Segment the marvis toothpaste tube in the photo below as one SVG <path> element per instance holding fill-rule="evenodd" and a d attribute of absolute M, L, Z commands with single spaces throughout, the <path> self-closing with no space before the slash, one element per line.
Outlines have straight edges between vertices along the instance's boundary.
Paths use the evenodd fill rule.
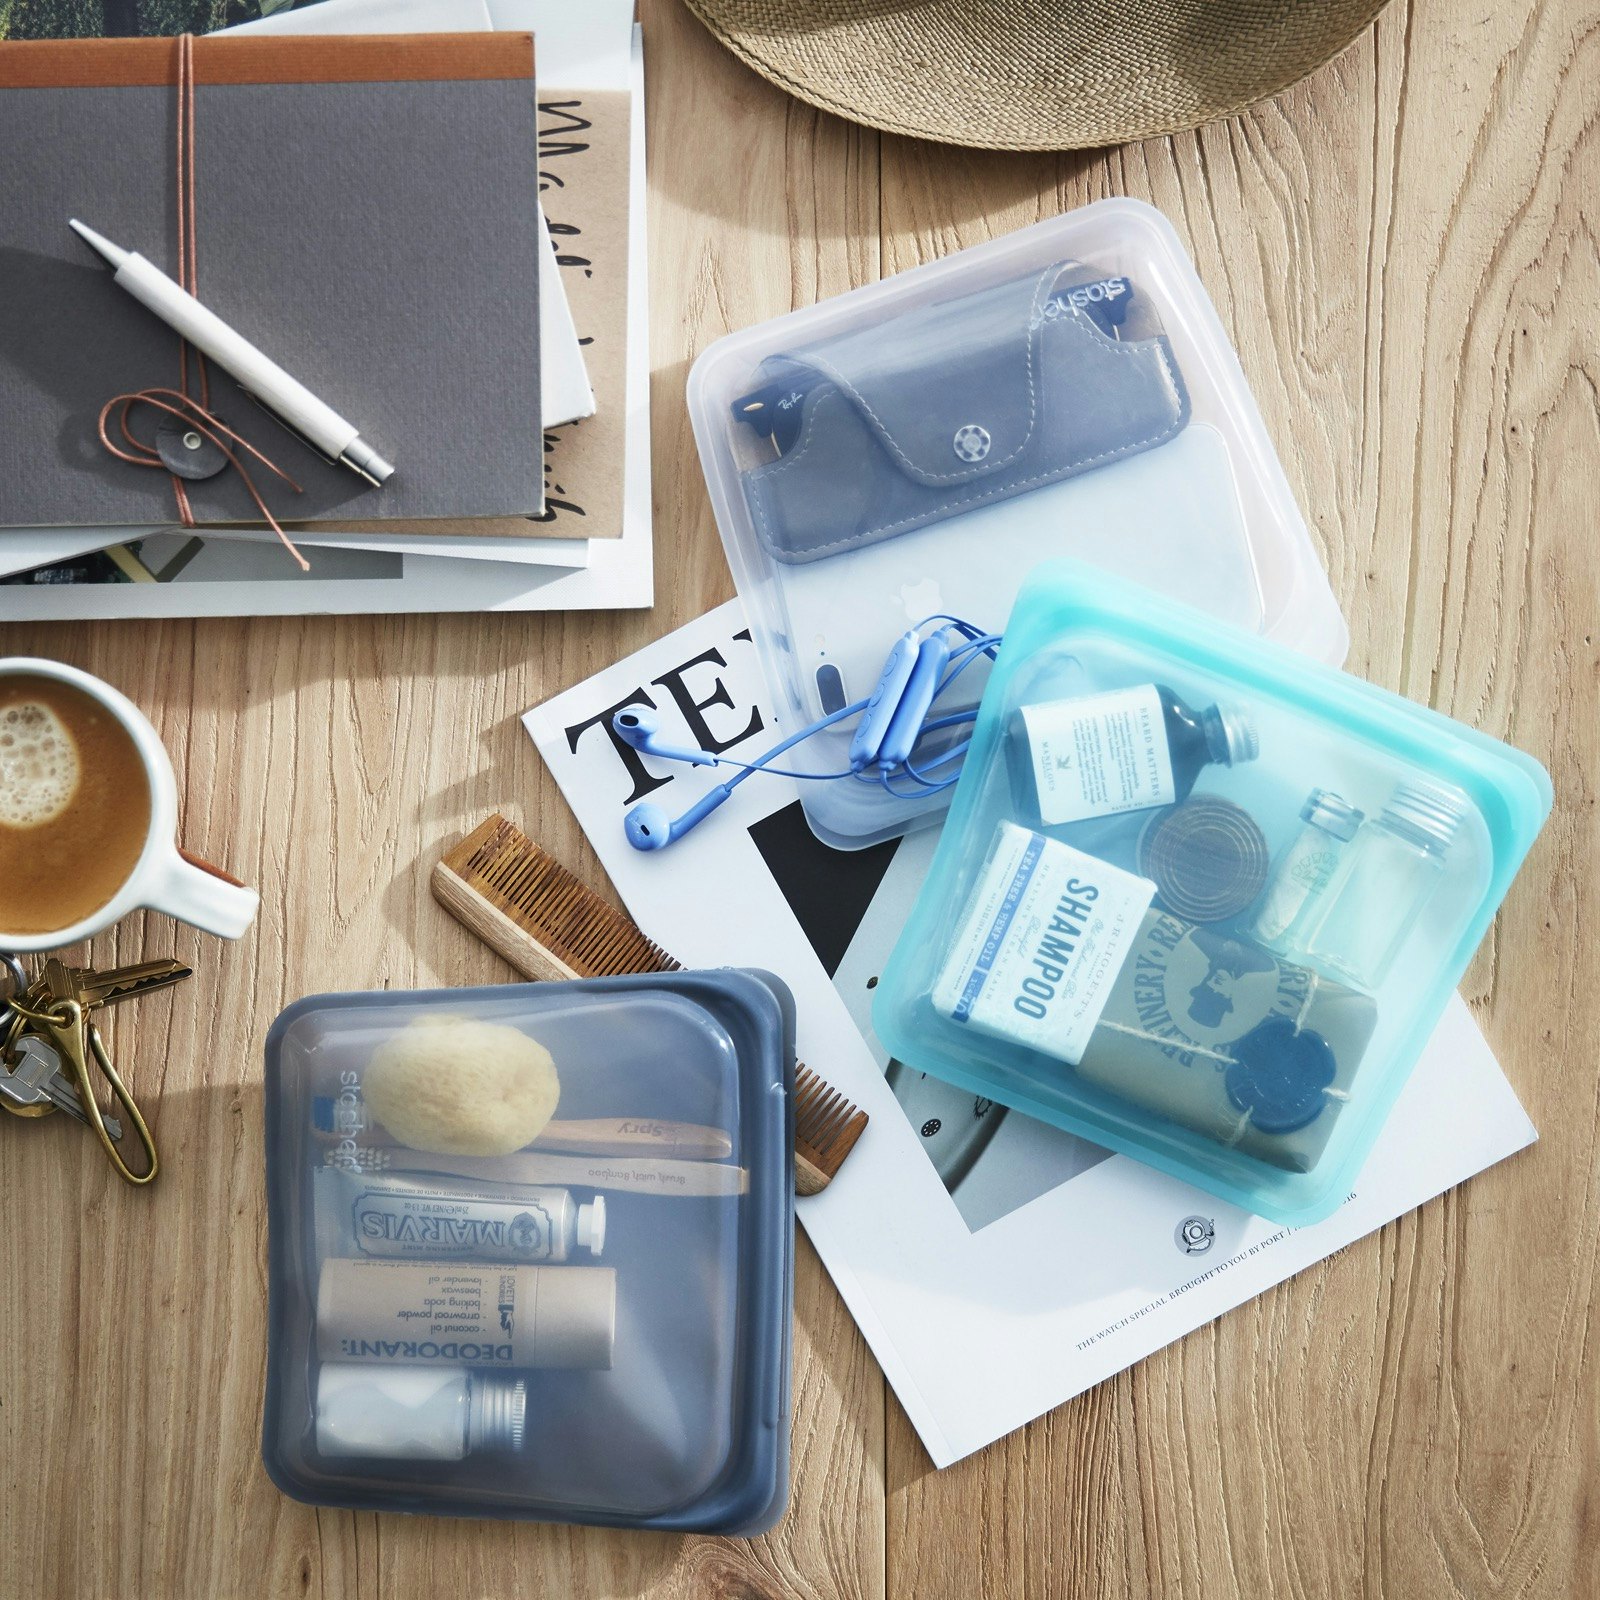
<path fill-rule="evenodd" d="M 604 1247 L 606 1220 L 604 1196 L 580 1204 L 568 1188 L 480 1181 L 463 1183 L 427 1174 L 354 1172 L 325 1166 L 315 1173 L 319 1236 L 324 1254 L 368 1258 L 486 1261 L 520 1263 L 565 1262 L 580 1248 L 596 1258 Z"/>

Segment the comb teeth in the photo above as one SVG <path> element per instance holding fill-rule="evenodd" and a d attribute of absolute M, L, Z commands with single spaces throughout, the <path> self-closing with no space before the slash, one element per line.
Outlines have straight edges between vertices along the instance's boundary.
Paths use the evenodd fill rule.
<path fill-rule="evenodd" d="M 680 964 L 644 935 L 626 915 L 614 909 L 507 820 L 496 814 L 446 856 L 443 864 L 537 941 L 562 963 L 584 977 L 680 970 Z"/>
<path fill-rule="evenodd" d="M 795 1104 L 797 1153 L 809 1161 L 829 1179 L 834 1176 L 867 1125 L 867 1115 L 801 1063 L 796 1072 Z"/>

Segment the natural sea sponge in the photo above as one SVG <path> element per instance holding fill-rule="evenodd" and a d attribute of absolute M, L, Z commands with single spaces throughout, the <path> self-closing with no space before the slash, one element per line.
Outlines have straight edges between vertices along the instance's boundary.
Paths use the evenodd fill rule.
<path fill-rule="evenodd" d="M 528 1145 L 550 1122 L 559 1098 L 559 1078 L 549 1050 L 514 1027 L 451 1015 L 433 1014 L 420 1016 L 373 1051 L 361 1088 L 369 1111 L 398 1142 L 419 1151 L 468 1156 L 506 1155 Z"/>

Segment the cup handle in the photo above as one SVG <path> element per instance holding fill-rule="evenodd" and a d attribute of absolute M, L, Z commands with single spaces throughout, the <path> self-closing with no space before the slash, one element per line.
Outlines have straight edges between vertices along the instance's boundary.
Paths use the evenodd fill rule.
<path fill-rule="evenodd" d="M 179 848 L 167 865 L 149 900 L 150 906 L 215 936 L 236 940 L 248 930 L 255 918 L 260 904 L 259 894 L 216 866 Z"/>

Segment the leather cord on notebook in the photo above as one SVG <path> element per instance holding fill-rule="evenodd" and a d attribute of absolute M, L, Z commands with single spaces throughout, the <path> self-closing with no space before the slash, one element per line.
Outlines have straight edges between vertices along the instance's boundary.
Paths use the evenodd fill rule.
<path fill-rule="evenodd" d="M 181 523 L 187 528 L 197 526 L 185 486 L 185 477 L 208 477 L 230 466 L 238 473 L 258 510 L 303 571 L 310 566 L 279 524 L 244 464 L 227 441 L 247 451 L 299 494 L 300 486 L 264 454 L 231 429 L 210 410 L 210 380 L 202 352 L 193 351 L 198 398 L 191 394 L 190 345 L 179 337 L 179 390 L 155 387 L 118 395 L 106 402 L 98 417 L 98 435 L 106 449 L 126 463 L 168 470 Z M 186 33 L 178 38 L 177 86 L 178 94 L 176 191 L 178 214 L 178 282 L 187 293 L 197 294 L 197 249 L 195 203 L 195 121 L 194 36 Z M 130 428 L 131 413 L 141 405 L 162 414 L 154 445 L 136 436 Z M 125 448 L 113 439 L 107 424 L 114 411 Z M 197 465 L 182 467 L 184 446 Z M 167 453 L 160 447 L 171 439 Z"/>

